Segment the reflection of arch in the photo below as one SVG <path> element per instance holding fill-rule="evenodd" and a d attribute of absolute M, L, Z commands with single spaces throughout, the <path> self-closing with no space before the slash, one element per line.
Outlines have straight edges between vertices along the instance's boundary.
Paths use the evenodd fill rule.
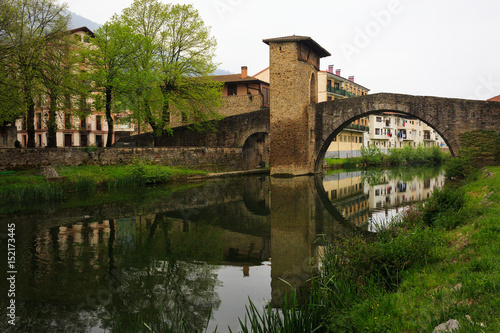
<path fill-rule="evenodd" d="M 324 188 L 323 183 L 323 178 L 322 174 L 317 173 L 314 177 L 314 181 L 317 194 L 324 207 L 334 218 L 341 225 L 347 230 L 354 233 L 358 234 L 367 235 L 371 235 L 371 233 L 347 221 L 344 217 L 332 203 L 329 198 Z"/>
<path fill-rule="evenodd" d="M 248 137 L 243 145 L 242 151 L 243 155 L 243 164 L 246 169 L 254 169 L 260 167 L 267 167 L 269 164 L 269 134 L 265 132 L 259 132 L 253 134 Z"/>

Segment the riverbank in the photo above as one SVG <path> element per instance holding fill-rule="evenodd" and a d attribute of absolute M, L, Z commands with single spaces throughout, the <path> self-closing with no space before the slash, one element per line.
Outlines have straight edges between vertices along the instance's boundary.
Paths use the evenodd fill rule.
<path fill-rule="evenodd" d="M 389 149 L 389 154 L 384 154 L 379 148 L 373 145 L 361 147 L 361 157 L 325 159 L 325 169 L 354 168 L 364 168 L 372 166 L 392 166 L 411 165 L 415 166 L 420 165 L 425 165 L 429 166 L 442 164 L 450 155 L 443 152 L 440 148 L 436 146 L 429 148 L 425 148 L 421 146 L 414 148 L 411 146 L 406 146 L 403 148 L 395 149 L 397 148 Z"/>
<path fill-rule="evenodd" d="M 243 328 L 243 332 L 251 332 L 259 329 L 284 326 L 289 328 L 300 327 L 300 331 L 307 332 L 317 328 L 319 332 L 431 332 L 438 326 L 451 320 L 460 325 L 460 332 L 500 332 L 500 228 L 498 223 L 500 214 L 500 167 L 486 167 L 476 179 L 448 185 L 444 189 L 435 191 L 426 204 L 407 211 L 402 221 L 376 233 L 372 239 L 353 235 L 346 235 L 336 243 L 328 245 L 322 258 L 321 275 L 312 279 L 312 288 L 306 302 L 291 310 L 297 302 L 293 299 L 283 306 L 284 320 L 270 309 L 262 316 L 257 309 L 249 309 L 250 320 Z"/>
<path fill-rule="evenodd" d="M 67 193 L 96 191 L 102 189 L 116 189 L 126 187 L 137 187 L 164 184 L 199 182 L 209 179 L 241 176 L 262 173 L 269 173 L 269 169 L 261 169 L 215 173 L 205 171 L 136 162 L 130 165 L 108 166 L 87 165 L 70 167 L 66 166 L 54 167 L 52 174 L 37 170 L 0 172 L 0 200 L 5 204 L 29 203 L 34 201 L 50 202 L 63 200 Z"/>

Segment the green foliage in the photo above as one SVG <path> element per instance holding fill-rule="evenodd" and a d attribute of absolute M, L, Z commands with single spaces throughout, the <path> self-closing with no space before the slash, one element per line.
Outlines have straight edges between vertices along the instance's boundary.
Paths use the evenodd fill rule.
<path fill-rule="evenodd" d="M 363 146 L 361 149 L 361 156 L 363 161 L 365 165 L 381 165 L 382 163 L 383 155 L 379 148 L 374 145 L 370 145 L 368 146 Z"/>
<path fill-rule="evenodd" d="M 434 190 L 431 197 L 426 202 L 424 206 L 422 220 L 426 225 L 433 226 L 444 227 L 448 229 L 452 229 L 458 225 L 463 217 L 460 213 L 466 202 L 465 192 L 461 188 L 453 186 L 446 186 L 443 188 L 438 188 Z"/>
<path fill-rule="evenodd" d="M 0 20 L 2 24 L 2 32 L 0 36 L 0 98 L 0 122 L 7 121 L 13 121 L 16 117 L 25 114 L 28 134 L 28 147 L 35 147 L 34 113 L 35 101 L 39 96 L 40 91 L 53 90 L 61 83 L 54 81 L 65 68 L 61 63 L 61 57 L 64 51 L 71 49 L 60 45 L 66 45 L 69 16 L 64 5 L 60 5 L 54 0 L 3 0 L 0 5 Z M 49 86 L 47 82 L 54 82 L 55 84 Z"/>
<path fill-rule="evenodd" d="M 195 128 L 199 128 L 204 121 L 221 118 L 218 112 L 221 102 L 221 83 L 213 81 L 209 77 L 217 67 L 213 61 L 216 42 L 196 10 L 190 5 L 164 4 L 156 0 L 135 0 L 129 8 L 124 9 L 120 17 L 115 18 L 115 23 L 128 27 L 134 32 L 134 39 L 129 42 L 134 50 L 133 56 L 123 65 L 127 75 L 127 92 L 124 102 L 133 112 L 132 117 L 141 124 L 148 123 L 157 136 L 170 132 L 169 124 L 171 115 L 177 114 L 185 122 L 192 123 Z"/>

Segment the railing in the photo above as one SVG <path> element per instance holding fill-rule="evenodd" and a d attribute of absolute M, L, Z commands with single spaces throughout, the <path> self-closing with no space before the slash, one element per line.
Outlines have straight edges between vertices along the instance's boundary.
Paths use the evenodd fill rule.
<path fill-rule="evenodd" d="M 368 132 L 369 130 L 369 126 L 354 124 L 352 123 L 348 125 L 347 124 L 346 129 L 353 129 L 357 130 L 364 131 Z"/>
<path fill-rule="evenodd" d="M 327 86 L 327 92 L 334 93 L 338 95 L 340 95 L 348 97 L 357 97 L 357 95 L 353 93 L 347 91 L 343 89 L 332 87 L 334 86 Z"/>

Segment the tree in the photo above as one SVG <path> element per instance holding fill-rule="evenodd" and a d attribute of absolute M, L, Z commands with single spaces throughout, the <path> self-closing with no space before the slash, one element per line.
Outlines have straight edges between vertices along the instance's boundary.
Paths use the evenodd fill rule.
<path fill-rule="evenodd" d="M 190 5 L 175 5 L 163 4 L 156 0 L 135 0 L 133 4 L 124 10 L 120 18 L 124 24 L 131 27 L 141 38 L 136 41 L 141 45 L 136 49 L 141 50 L 129 65 L 130 72 L 136 76 L 130 80 L 133 91 L 129 95 L 129 99 L 133 106 L 133 116 L 139 123 L 147 122 L 158 137 L 170 131 L 169 127 L 171 114 L 176 113 L 186 122 L 190 122 L 196 126 L 207 120 L 221 118 L 218 112 L 221 102 L 221 84 L 210 79 L 209 75 L 215 71 L 217 65 L 213 62 L 216 42 L 203 22 L 197 11 Z"/>
<path fill-rule="evenodd" d="M 49 105 L 47 124 L 47 147 L 57 148 L 57 130 L 58 130 L 56 118 L 57 112 L 64 109 L 68 115 L 71 108 L 71 95 L 86 95 L 88 90 L 88 85 L 81 79 L 79 59 L 77 50 L 81 47 L 70 32 L 66 32 L 65 34 L 61 34 L 59 38 L 51 40 L 51 42 L 47 44 L 43 54 L 43 60 L 40 67 L 40 77 L 43 90 L 48 97 Z"/>
<path fill-rule="evenodd" d="M 124 94 L 127 88 L 127 84 L 130 71 L 127 70 L 128 63 L 132 61 L 132 57 L 138 52 L 137 47 L 140 43 L 136 39 L 138 38 L 133 32 L 131 28 L 118 21 L 115 18 L 95 31 L 95 37 L 91 40 L 93 47 L 83 51 L 87 60 L 89 68 L 88 72 L 89 76 L 89 80 L 93 82 L 96 92 L 94 105 L 96 110 L 104 109 L 108 128 L 107 147 L 111 147 L 114 128 L 114 122 L 112 114 L 120 109 L 120 96 Z"/>
<path fill-rule="evenodd" d="M 70 18 L 65 5 L 60 5 L 54 0 L 4 0 L 0 5 L 0 19 L 2 26 L 0 34 L 0 48 L 7 51 L 2 58 L 2 66 L 5 71 L 1 74 L 6 80 L 2 85 L 2 100 L 9 96 L 12 100 L 11 104 L 16 107 L 23 108 L 26 113 L 26 121 L 28 136 L 27 147 L 35 147 L 35 123 L 34 125 L 36 91 L 42 88 L 42 71 L 48 68 L 47 61 L 54 61 L 47 58 L 47 49 L 50 45 L 54 45 L 66 34 Z M 2 107 L 2 114 L 6 109 Z"/>

